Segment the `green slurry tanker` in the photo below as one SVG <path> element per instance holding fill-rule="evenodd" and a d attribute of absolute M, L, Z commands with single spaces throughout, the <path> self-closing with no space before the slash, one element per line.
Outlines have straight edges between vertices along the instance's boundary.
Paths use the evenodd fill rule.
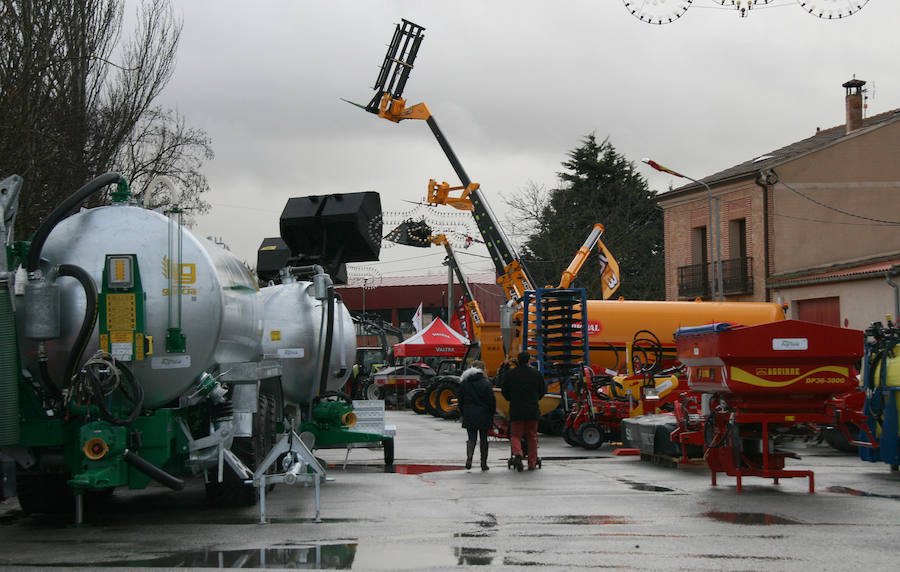
<path fill-rule="evenodd" d="M 0 181 L 0 424 L 0 497 L 17 496 L 24 512 L 74 511 L 76 523 L 83 520 L 84 503 L 100 499 L 118 486 L 141 490 L 153 481 L 178 490 L 188 477 L 202 477 L 210 502 L 221 505 L 249 505 L 263 499 L 269 484 L 303 482 L 316 485 L 316 516 L 325 469 L 312 453 L 316 446 L 363 442 L 385 447 L 385 462 L 392 462 L 393 442 L 389 434 L 353 431 L 355 417 L 350 399 L 340 392 L 350 373 L 356 348 L 353 322 L 331 282 L 349 262 L 376 260 L 380 249 L 381 198 L 373 192 L 291 198 L 280 218 L 280 235 L 288 249 L 278 268 L 267 268 L 276 278 L 260 289 L 257 278 L 229 251 L 182 228 L 178 207 L 163 213 L 143 208 L 135 202 L 123 177 L 111 172 L 89 182 L 56 207 L 28 241 L 15 241 L 12 230 L 20 194 L 28 188 L 22 178 L 14 175 Z M 112 187 L 109 205 L 82 210 L 82 204 Z"/>

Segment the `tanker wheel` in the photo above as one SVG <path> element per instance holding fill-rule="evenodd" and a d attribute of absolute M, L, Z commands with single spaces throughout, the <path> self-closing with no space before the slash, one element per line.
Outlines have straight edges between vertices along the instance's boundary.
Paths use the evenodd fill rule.
<path fill-rule="evenodd" d="M 252 419 L 252 435 L 248 437 L 233 437 L 231 451 L 253 472 L 274 444 L 274 397 L 261 393 L 258 397 L 258 408 Z M 225 463 L 223 467 L 223 481 L 218 483 L 217 474 L 213 471 L 210 482 L 206 483 L 206 493 L 209 504 L 221 507 L 235 507 L 254 506 L 258 501 L 258 494 L 255 487 L 243 483 L 243 479 L 236 474 L 229 464 Z"/>
<path fill-rule="evenodd" d="M 599 425 L 592 423 L 585 423 L 580 428 L 578 432 L 578 438 L 583 448 L 590 450 L 599 448 L 604 443 L 604 435 L 602 430 Z"/>
<path fill-rule="evenodd" d="M 391 437 L 382 440 L 383 451 L 384 455 L 384 461 L 385 467 L 389 467 L 393 465 L 395 452 L 394 445 L 394 439 Z"/>
<path fill-rule="evenodd" d="M 417 414 L 421 415 L 427 413 L 427 396 L 425 391 L 421 390 L 416 392 L 411 399 L 410 402 L 411 409 Z"/>
<path fill-rule="evenodd" d="M 445 382 L 440 384 L 436 390 L 437 394 L 436 400 L 439 413 L 438 416 L 444 419 L 456 419 L 459 415 L 457 405 L 452 401 L 456 399 L 456 385 L 450 382 Z"/>
<path fill-rule="evenodd" d="M 563 437 L 566 443 L 574 447 L 579 447 L 583 446 L 579 440 L 576 432 L 573 427 L 567 426 L 563 432 Z"/>
<path fill-rule="evenodd" d="M 18 470 L 16 477 L 16 491 L 19 503 L 25 514 L 40 513 L 54 514 L 72 512 L 74 508 L 74 495 L 72 490 L 67 484 L 69 474 L 61 473 L 31 472 Z"/>

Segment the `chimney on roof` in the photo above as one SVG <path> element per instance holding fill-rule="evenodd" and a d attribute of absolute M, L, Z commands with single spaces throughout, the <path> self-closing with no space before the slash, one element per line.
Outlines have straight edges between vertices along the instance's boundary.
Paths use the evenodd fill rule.
<path fill-rule="evenodd" d="M 847 134 L 862 127 L 863 101 L 863 92 L 862 87 L 867 83 L 863 80 L 858 80 L 855 77 L 841 85 L 846 89 L 845 103 L 846 111 L 846 132 Z"/>

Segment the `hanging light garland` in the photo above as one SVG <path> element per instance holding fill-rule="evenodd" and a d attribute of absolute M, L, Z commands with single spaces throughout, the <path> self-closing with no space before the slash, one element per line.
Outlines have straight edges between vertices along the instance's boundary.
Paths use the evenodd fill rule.
<path fill-rule="evenodd" d="M 625 7 L 633 16 L 647 23 L 661 25 L 673 22 L 682 16 L 693 4 L 694 0 L 623 0 Z M 852 15 L 860 10 L 867 4 L 869 0 L 796 0 L 799 5 L 809 13 L 823 19 L 839 19 Z M 735 8 L 741 17 L 746 17 L 751 9 L 755 6 L 768 4 L 773 0 L 710 0 L 721 6 Z"/>
<path fill-rule="evenodd" d="M 811 14 L 823 19 L 840 19 L 851 15 L 859 11 L 867 4 L 869 0 L 824 0 L 806 1 L 798 0 L 801 6 Z"/>
<path fill-rule="evenodd" d="M 625 7 L 634 16 L 642 21 L 652 24 L 663 24 L 670 23 L 682 16 L 692 4 L 693 0 L 624 0 Z"/>

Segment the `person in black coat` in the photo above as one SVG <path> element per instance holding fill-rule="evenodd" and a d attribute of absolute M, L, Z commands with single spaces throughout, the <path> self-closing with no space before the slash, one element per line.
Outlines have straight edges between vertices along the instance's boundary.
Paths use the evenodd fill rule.
<path fill-rule="evenodd" d="M 472 367 L 463 372 L 457 398 L 457 403 L 462 419 L 462 425 L 468 432 L 466 455 L 466 470 L 471 468 L 477 439 L 480 443 L 481 471 L 490 470 L 487 463 L 488 455 L 488 431 L 492 428 L 494 414 L 496 409 L 496 401 L 492 386 L 484 372 L 484 363 L 480 361 L 474 361 Z"/>
<path fill-rule="evenodd" d="M 545 384 L 542 375 L 535 369 L 529 366 L 530 354 L 523 351 L 518 354 L 516 366 L 507 371 L 503 377 L 502 394 L 510 403 L 510 442 L 513 456 L 513 463 L 517 471 L 523 471 L 522 438 L 524 434 L 528 450 L 528 469 L 533 471 L 537 464 L 537 430 L 540 413 L 539 401 L 545 393 Z"/>

